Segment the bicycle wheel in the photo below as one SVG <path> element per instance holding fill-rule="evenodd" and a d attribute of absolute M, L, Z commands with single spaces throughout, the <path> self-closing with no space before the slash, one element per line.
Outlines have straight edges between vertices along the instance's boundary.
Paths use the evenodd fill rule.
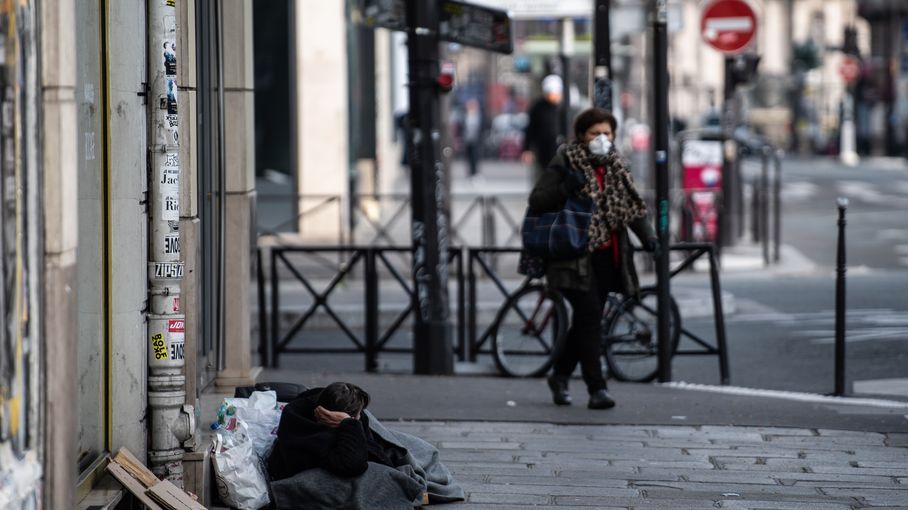
<path fill-rule="evenodd" d="M 516 377 L 537 377 L 545 374 L 553 363 L 556 355 L 560 350 L 567 332 L 568 322 L 568 313 L 562 297 L 559 293 L 548 289 L 542 284 L 533 284 L 522 289 L 508 299 L 496 318 L 495 326 L 492 332 L 492 349 L 494 360 L 499 370 L 506 375 Z"/>
<path fill-rule="evenodd" d="M 657 293 L 653 288 L 641 291 L 640 299 L 632 298 L 625 298 L 613 312 L 607 315 L 603 330 L 603 355 L 609 371 L 618 381 L 643 382 L 652 381 L 658 373 L 657 304 Z M 681 320 L 677 304 L 672 297 L 670 304 L 670 334 L 672 353 L 676 350 L 680 340 Z"/>

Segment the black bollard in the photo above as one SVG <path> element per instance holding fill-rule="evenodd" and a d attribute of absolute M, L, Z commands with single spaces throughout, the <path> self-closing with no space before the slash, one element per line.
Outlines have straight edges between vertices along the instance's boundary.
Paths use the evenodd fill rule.
<path fill-rule="evenodd" d="M 836 269 L 836 293 L 835 298 L 836 302 L 835 319 L 835 390 L 834 395 L 842 397 L 845 393 L 845 280 L 846 269 L 845 232 L 845 212 L 848 205 L 848 198 L 841 197 L 837 199 L 838 211 L 838 235 Z"/>

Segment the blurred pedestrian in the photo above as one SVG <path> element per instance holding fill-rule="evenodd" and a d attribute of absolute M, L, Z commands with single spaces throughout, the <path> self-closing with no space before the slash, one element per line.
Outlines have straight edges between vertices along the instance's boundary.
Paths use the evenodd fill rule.
<path fill-rule="evenodd" d="M 526 164 L 533 164 L 531 185 L 538 181 L 543 171 L 555 155 L 557 148 L 561 141 L 561 135 L 559 127 L 561 123 L 561 105 L 563 94 L 563 85 L 561 77 L 557 75 L 547 75 L 542 82 L 542 96 L 530 107 L 528 123 L 524 135 L 522 161 Z"/>
<path fill-rule="evenodd" d="M 479 100 L 475 98 L 468 98 L 465 103 L 460 132 L 462 141 L 464 145 L 468 163 L 469 175 L 471 179 L 478 175 L 478 170 L 482 140 L 483 124 L 483 120 Z"/>
<path fill-rule="evenodd" d="M 547 380 L 555 405 L 571 405 L 568 382 L 578 363 L 589 394 L 588 408 L 605 409 L 615 406 L 615 402 L 609 394 L 601 365 L 600 339 L 603 309 L 608 293 L 616 292 L 628 295 L 638 295 L 639 287 L 628 230 L 629 226 L 649 251 L 655 249 L 657 243 L 653 229 L 646 218 L 647 207 L 635 187 L 632 176 L 613 146 L 618 122 L 609 111 L 593 107 L 578 115 L 574 124 L 574 141 L 560 147 L 530 194 L 528 207 L 536 213 L 561 210 L 569 196 L 591 199 L 593 205 L 589 236 L 589 252 L 577 258 L 547 261 L 545 273 L 547 284 L 560 290 L 571 305 L 572 315 L 564 349 L 555 360 L 553 374 Z"/>

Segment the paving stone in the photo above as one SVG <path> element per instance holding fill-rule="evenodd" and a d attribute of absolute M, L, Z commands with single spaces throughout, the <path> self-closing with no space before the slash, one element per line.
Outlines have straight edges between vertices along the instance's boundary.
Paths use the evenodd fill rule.
<path fill-rule="evenodd" d="M 761 510 L 765 509 L 780 510 L 853 510 L 852 506 L 847 504 L 824 502 L 817 503 L 801 502 L 768 501 L 758 500 L 729 500 L 727 499 L 720 502 L 720 507 L 736 510 Z"/>
<path fill-rule="evenodd" d="M 558 496 L 569 495 L 604 497 L 633 497 L 640 494 L 637 490 L 630 488 L 568 486 L 554 485 L 546 486 L 523 484 L 484 484 L 479 486 L 464 484 L 464 488 L 470 492 L 478 491 L 490 493 L 546 495 Z"/>
<path fill-rule="evenodd" d="M 547 495 L 521 494 L 507 493 L 480 492 L 471 492 L 467 500 L 472 503 L 500 504 L 498 503 L 511 504 L 536 505 L 550 505 L 552 498 Z"/>
<path fill-rule="evenodd" d="M 895 485 L 896 483 L 893 477 L 856 474 L 828 473 L 801 473 L 779 474 L 774 477 L 783 482 L 819 481 L 843 483 L 864 483 L 887 484 Z"/>
<path fill-rule="evenodd" d="M 574 505 L 579 508 L 607 508 L 602 505 L 618 506 L 620 508 L 627 508 L 651 510 L 702 510 L 713 507 L 713 501 L 708 499 L 694 500 L 656 500 L 642 497 L 632 498 L 615 498 L 605 499 L 593 497 L 577 496 L 560 496 L 553 498 L 557 509 L 565 508 L 560 505 Z"/>
<path fill-rule="evenodd" d="M 875 437 L 879 438 L 881 442 L 885 438 L 885 434 L 872 432 L 856 431 L 832 429 L 818 429 L 817 434 L 821 436 L 836 437 L 849 437 L 856 438 Z"/>
<path fill-rule="evenodd" d="M 448 449 L 457 449 L 462 450 L 466 449 L 473 450 L 519 450 L 523 448 L 522 443 L 494 442 L 453 441 L 444 441 L 438 444 L 439 450 Z"/>
<path fill-rule="evenodd" d="M 489 484 L 501 484 L 556 485 L 568 487 L 581 487 L 585 486 L 594 487 L 628 488 L 628 484 L 627 480 L 600 475 L 591 474 L 586 477 L 564 477 L 559 474 L 553 474 L 549 476 L 536 476 L 524 474 L 520 475 L 497 475 L 493 474 L 486 477 Z"/>
<path fill-rule="evenodd" d="M 687 450 L 691 455 L 705 455 L 713 457 L 768 457 L 797 459 L 800 455 L 800 451 L 796 449 L 771 447 L 764 448 L 754 447 L 745 447 L 729 449 L 719 452 L 715 450 L 709 450 L 697 448 L 691 448 Z"/>
<path fill-rule="evenodd" d="M 864 505 L 884 507 L 894 505 L 904 505 L 908 504 L 908 492 L 903 488 L 887 490 L 883 489 L 864 489 L 828 488 L 821 491 L 830 496 L 851 497 L 856 498 Z"/>
<path fill-rule="evenodd" d="M 778 485 L 778 482 L 766 473 L 757 473 L 738 471 L 717 470 L 699 470 L 682 473 L 682 476 L 690 482 L 701 482 L 721 484 L 728 483 L 757 484 Z"/>
<path fill-rule="evenodd" d="M 743 497 L 759 495 L 776 495 L 783 494 L 787 496 L 812 497 L 819 495 L 819 491 L 810 487 L 784 486 L 776 484 L 746 484 L 730 482 L 696 482 L 678 481 L 676 482 L 636 483 L 632 487 L 645 491 L 646 497 L 664 497 L 671 493 L 676 493 L 677 497 L 685 498 L 689 497 L 706 498 L 721 498 L 723 493 L 736 493 Z"/>
<path fill-rule="evenodd" d="M 890 433 L 886 434 L 886 438 L 884 441 L 884 445 L 891 447 L 897 447 L 908 448 L 908 433 Z"/>
<path fill-rule="evenodd" d="M 782 444 L 822 449 L 847 450 L 853 450 L 855 446 L 876 446 L 883 447 L 885 438 L 880 435 L 875 434 L 871 436 L 779 436 L 771 435 L 767 436 L 768 442 L 774 445 Z"/>

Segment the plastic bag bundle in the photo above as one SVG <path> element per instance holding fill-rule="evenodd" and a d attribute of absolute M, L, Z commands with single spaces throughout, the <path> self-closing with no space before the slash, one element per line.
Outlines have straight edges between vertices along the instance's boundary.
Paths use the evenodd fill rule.
<path fill-rule="evenodd" d="M 225 404 L 228 410 L 233 407 L 236 421 L 243 423 L 246 427 L 247 433 L 251 440 L 256 453 L 264 461 L 269 455 L 275 439 L 281 415 L 281 409 L 278 404 L 275 390 L 267 391 L 254 391 L 249 398 L 225 398 L 223 408 Z"/>
<path fill-rule="evenodd" d="M 257 510 L 269 504 L 268 483 L 244 423 L 237 421 L 234 430 L 218 429 L 212 447 L 212 462 L 218 494 L 223 503 L 239 510 Z"/>

